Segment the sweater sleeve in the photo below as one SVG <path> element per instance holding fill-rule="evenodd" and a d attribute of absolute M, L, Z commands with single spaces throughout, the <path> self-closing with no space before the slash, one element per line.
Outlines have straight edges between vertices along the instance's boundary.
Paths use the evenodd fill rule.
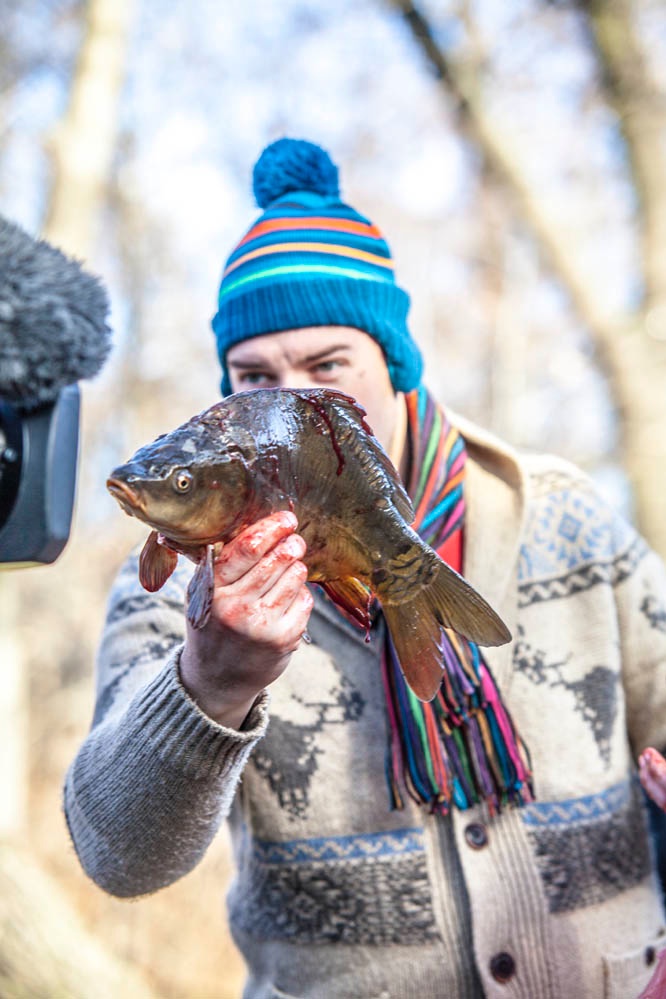
<path fill-rule="evenodd" d="M 133 556 L 124 566 L 112 591 L 98 659 L 96 702 L 92 727 L 66 775 L 64 791 L 65 816 L 76 851 L 84 870 L 103 890 L 123 898 L 150 893 L 177 880 L 197 865 L 229 810 L 246 760 L 267 726 L 267 694 L 260 695 L 240 731 L 224 728 L 203 714 L 181 685 L 178 666 L 184 637 L 184 594 L 189 574 L 186 566 L 181 566 L 159 594 L 147 594 L 137 583 L 137 559 Z"/>

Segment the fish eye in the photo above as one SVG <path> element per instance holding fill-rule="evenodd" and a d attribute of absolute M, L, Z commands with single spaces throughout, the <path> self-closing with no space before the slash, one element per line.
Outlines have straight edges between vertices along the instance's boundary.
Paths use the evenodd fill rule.
<path fill-rule="evenodd" d="M 172 475 L 172 484 L 175 491 L 182 494 L 187 492 L 190 490 L 193 480 L 192 474 L 187 469 L 175 469 Z"/>

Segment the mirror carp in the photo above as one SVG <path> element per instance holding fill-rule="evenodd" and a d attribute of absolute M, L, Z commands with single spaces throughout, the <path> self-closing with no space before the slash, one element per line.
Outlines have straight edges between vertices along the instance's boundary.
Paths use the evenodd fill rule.
<path fill-rule="evenodd" d="M 440 558 L 413 530 L 414 510 L 398 474 L 365 420 L 365 411 L 350 397 L 335 390 L 263 388 L 232 394 L 169 433 L 140 448 L 128 462 L 112 471 L 106 486 L 125 511 L 153 527 L 140 557 L 140 581 L 148 591 L 157 591 L 174 571 L 180 553 L 198 564 L 188 590 L 188 618 L 196 629 L 205 626 L 212 602 L 214 554 L 249 525 L 278 510 L 293 510 L 308 550 L 304 556 L 309 581 L 318 584 L 349 615 L 368 631 L 372 594 L 379 599 L 406 681 L 420 700 L 432 700 L 440 685 L 444 666 L 440 644 L 441 628 L 451 628 L 481 646 L 506 644 L 512 637 L 500 617 L 471 585 Z"/>

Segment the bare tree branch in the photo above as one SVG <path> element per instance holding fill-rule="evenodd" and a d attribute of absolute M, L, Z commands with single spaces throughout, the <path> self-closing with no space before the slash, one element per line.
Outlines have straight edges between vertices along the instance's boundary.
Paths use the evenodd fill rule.
<path fill-rule="evenodd" d="M 477 66 L 473 60 L 460 61 L 450 57 L 437 40 L 426 16 L 411 0 L 385 0 L 401 14 L 427 62 L 436 75 L 448 100 L 453 100 L 459 114 L 461 130 L 509 194 L 516 215 L 526 225 L 554 277 L 568 294 L 572 307 L 592 338 L 600 364 L 605 373 L 618 411 L 623 462 L 633 483 L 638 524 L 657 550 L 666 555 L 666 523 L 663 514 L 663 497 L 666 493 L 666 396 L 663 387 L 666 376 L 666 340 L 645 334 L 654 318 L 654 300 L 662 300 L 666 277 L 663 255 L 666 251 L 666 171 L 654 151 L 661 105 L 648 81 L 644 60 L 638 60 L 631 46 L 640 47 L 632 32 L 627 59 L 620 52 L 628 33 L 629 0 L 589 0 L 590 17 L 597 17 L 594 30 L 600 49 L 609 54 L 607 71 L 618 93 L 614 105 L 622 110 L 622 123 L 627 141 L 632 143 L 630 162 L 642 208 L 645 257 L 645 301 L 634 313 L 616 316 L 603 293 L 594 290 L 578 270 L 570 235 L 530 187 L 502 124 L 489 115 Z M 631 71 L 640 78 L 633 81 L 629 97 L 620 99 L 625 77 Z M 611 20 L 606 8 L 611 7 L 616 20 Z M 666 306 L 658 310 L 666 322 Z M 646 99 L 647 108 L 636 109 Z"/>
<path fill-rule="evenodd" d="M 616 334 L 619 324 L 604 302 L 595 299 L 581 279 L 573 262 L 567 237 L 560 232 L 554 220 L 548 216 L 544 204 L 535 197 L 525 178 L 515 155 L 499 126 L 487 112 L 474 66 L 451 59 L 437 42 L 428 21 L 411 0 L 387 0 L 402 13 L 416 41 L 459 112 L 461 128 L 483 157 L 487 166 L 504 186 L 513 200 L 516 212 L 534 236 L 554 275 L 568 292 L 575 311 L 586 326 L 598 334 L 595 338 L 602 363 L 609 377 L 613 377 L 612 362 L 607 353 L 608 340 Z"/>
<path fill-rule="evenodd" d="M 666 301 L 666 149 L 666 98 L 658 89 L 652 77 L 634 25 L 636 3 L 631 0 L 581 0 L 580 7 L 586 11 L 602 72 L 601 77 L 608 102 L 614 109 L 625 141 L 639 206 L 641 224 L 645 307 L 649 309 Z"/>

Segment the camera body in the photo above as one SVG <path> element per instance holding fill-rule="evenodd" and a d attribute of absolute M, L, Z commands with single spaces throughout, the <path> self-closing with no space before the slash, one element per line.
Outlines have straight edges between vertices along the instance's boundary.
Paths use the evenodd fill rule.
<path fill-rule="evenodd" d="M 0 397 L 0 564 L 11 564 L 16 567 L 52 563 L 59 557 L 69 537 L 74 502 L 78 455 L 80 396 L 78 384 L 62 387 L 55 400 L 29 410 L 21 409 Z"/>

